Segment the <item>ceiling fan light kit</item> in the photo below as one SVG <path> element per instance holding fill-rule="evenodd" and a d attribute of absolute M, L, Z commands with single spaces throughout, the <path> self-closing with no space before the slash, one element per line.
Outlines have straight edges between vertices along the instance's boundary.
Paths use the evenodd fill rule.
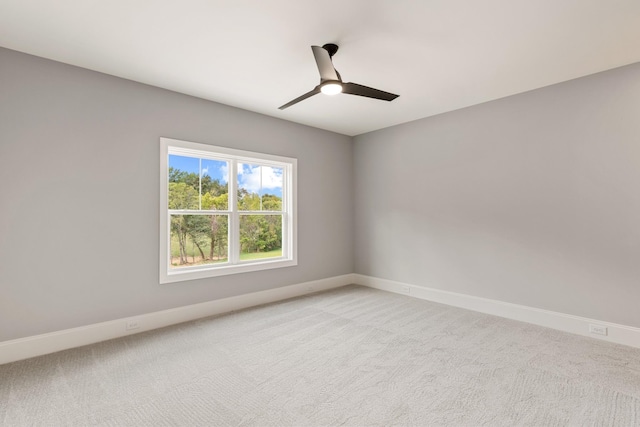
<path fill-rule="evenodd" d="M 281 111 L 297 103 L 321 92 L 328 95 L 335 95 L 339 93 L 344 93 L 352 95 L 362 96 L 380 100 L 391 101 L 398 97 L 398 95 L 354 83 L 351 82 L 343 83 L 340 75 L 333 65 L 332 58 L 338 50 L 338 46 L 334 44 L 326 44 L 322 46 L 311 46 L 320 75 L 320 84 L 310 91 L 279 107 Z"/>
<path fill-rule="evenodd" d="M 342 83 L 338 81 L 327 81 L 329 82 L 325 82 L 320 85 L 321 91 L 323 94 L 330 95 L 335 95 L 342 92 Z"/>

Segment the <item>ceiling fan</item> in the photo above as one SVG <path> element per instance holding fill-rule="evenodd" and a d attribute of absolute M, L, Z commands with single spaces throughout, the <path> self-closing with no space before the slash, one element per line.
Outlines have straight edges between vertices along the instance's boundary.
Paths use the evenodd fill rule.
<path fill-rule="evenodd" d="M 392 101 L 399 96 L 391 93 L 358 84 L 349 82 L 343 83 L 340 75 L 334 67 L 332 62 L 332 58 L 338 50 L 339 47 L 335 44 L 326 44 L 322 46 L 311 46 L 321 78 L 320 83 L 312 90 L 279 107 L 280 111 L 321 92 L 328 95 L 334 95 L 342 92 L 348 94 L 361 96 L 388 101 Z"/>

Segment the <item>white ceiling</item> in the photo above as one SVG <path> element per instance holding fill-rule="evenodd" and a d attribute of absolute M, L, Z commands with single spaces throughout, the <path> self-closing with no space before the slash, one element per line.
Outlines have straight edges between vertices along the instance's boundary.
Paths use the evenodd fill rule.
<path fill-rule="evenodd" d="M 632 0 L 179 0 L 0 0 L 0 46 L 106 73 L 276 117 L 348 135 L 355 135 L 472 105 L 640 61 L 640 1 Z M 317 95 L 281 112 L 278 107 L 318 85 L 319 77 L 310 46 L 331 42 L 341 46 L 333 61 L 344 79 L 401 95 L 390 103 L 349 95 Z"/>

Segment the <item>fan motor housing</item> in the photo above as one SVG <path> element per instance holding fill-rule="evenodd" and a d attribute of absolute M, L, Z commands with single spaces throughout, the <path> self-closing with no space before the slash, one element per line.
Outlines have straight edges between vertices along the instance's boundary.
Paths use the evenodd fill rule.
<path fill-rule="evenodd" d="M 339 46 L 335 44 L 331 43 L 321 46 L 329 53 L 330 57 L 333 57 L 338 50 L 339 48 Z"/>

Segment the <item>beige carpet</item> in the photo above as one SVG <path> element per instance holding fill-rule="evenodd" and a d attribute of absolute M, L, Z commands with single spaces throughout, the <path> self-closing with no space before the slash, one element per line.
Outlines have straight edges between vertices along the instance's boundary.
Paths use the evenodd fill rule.
<path fill-rule="evenodd" d="M 185 426 L 259 426 L 348 425 L 352 426 L 433 425 L 545 425 L 640 425 L 640 350 L 366 288 L 353 286 L 189 323 L 20 362 L 0 366 L 0 426 L 42 425 Z"/>

